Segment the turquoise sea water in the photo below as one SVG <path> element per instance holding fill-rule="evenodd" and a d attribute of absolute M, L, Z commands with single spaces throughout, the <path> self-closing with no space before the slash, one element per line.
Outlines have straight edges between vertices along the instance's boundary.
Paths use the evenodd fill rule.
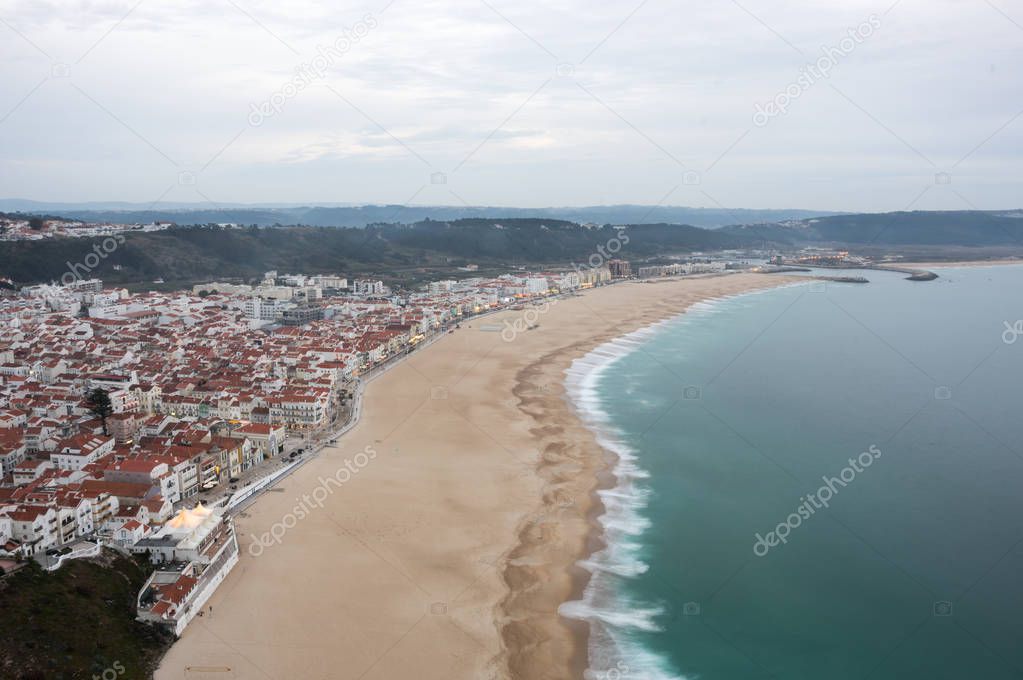
<path fill-rule="evenodd" d="M 913 283 L 895 274 L 869 272 L 870 285 L 808 283 L 700 305 L 680 317 L 602 347 L 572 367 L 567 383 L 575 403 L 609 448 L 619 452 L 618 487 L 602 492 L 608 548 L 583 563 L 594 574 L 583 601 L 564 604 L 563 614 L 591 621 L 591 678 L 810 679 L 1023 678 L 1023 339 L 1006 330 L 1023 317 L 1023 267 L 946 268 L 934 282 Z"/>

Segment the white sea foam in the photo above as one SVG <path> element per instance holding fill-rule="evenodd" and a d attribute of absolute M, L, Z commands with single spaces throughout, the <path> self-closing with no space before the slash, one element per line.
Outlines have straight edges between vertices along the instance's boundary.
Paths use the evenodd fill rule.
<path fill-rule="evenodd" d="M 651 493 L 642 484 L 650 475 L 640 466 L 636 453 L 612 425 L 609 415 L 603 408 L 599 387 L 600 379 L 615 362 L 640 348 L 666 324 L 674 323 L 681 315 L 651 325 L 605 343 L 577 360 L 566 370 L 565 385 L 569 400 L 602 447 L 618 457 L 613 470 L 616 487 L 597 491 L 606 511 L 599 518 L 606 547 L 578 563 L 592 575 L 581 600 L 563 603 L 558 611 L 564 616 L 587 621 L 590 625 L 589 664 L 585 677 L 589 680 L 633 679 L 654 680 L 695 680 L 673 672 L 664 656 L 639 644 L 631 633 L 660 631 L 658 620 L 665 612 L 658 604 L 630 601 L 615 582 L 640 576 L 650 568 L 643 558 L 643 545 L 638 539 L 651 524 L 643 513 Z M 775 290 L 771 288 L 714 298 L 692 304 L 685 313 L 686 318 L 712 316 L 731 312 L 732 308 L 721 303 Z M 794 283 L 780 287 L 805 285 Z"/>
<path fill-rule="evenodd" d="M 590 573 L 591 578 L 581 600 L 564 603 L 559 610 L 564 616 L 589 622 L 591 630 L 587 678 L 598 680 L 613 678 L 649 678 L 653 680 L 680 680 L 667 669 L 665 661 L 658 655 L 631 642 L 628 631 L 659 632 L 658 619 L 665 613 L 660 606 L 626 600 L 615 586 L 615 580 L 634 578 L 646 572 L 650 567 L 642 558 L 642 544 L 636 540 L 651 524 L 642 513 L 651 492 L 641 484 L 650 475 L 639 466 L 635 453 L 609 424 L 610 418 L 603 409 L 598 385 L 606 370 L 621 358 L 636 350 L 659 329 L 659 323 L 606 343 L 573 362 L 566 372 L 566 389 L 572 403 L 587 426 L 595 433 L 598 443 L 617 457 L 613 472 L 616 479 L 616 487 L 597 491 L 605 510 L 600 518 L 606 547 L 578 563 Z"/>
<path fill-rule="evenodd" d="M 656 619 L 664 614 L 664 610 L 659 607 L 637 608 L 621 611 L 606 608 L 589 606 L 582 601 L 564 603 L 560 611 L 563 615 L 571 618 L 596 619 L 617 628 L 632 628 L 649 632 L 660 632 L 660 627 L 656 624 Z"/>

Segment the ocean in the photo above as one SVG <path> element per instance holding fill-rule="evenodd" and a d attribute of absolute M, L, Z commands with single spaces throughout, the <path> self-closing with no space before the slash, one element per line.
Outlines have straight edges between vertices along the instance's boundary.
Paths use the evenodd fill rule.
<path fill-rule="evenodd" d="M 699 304 L 683 315 L 608 343 L 572 364 L 565 381 L 572 402 L 606 448 L 617 454 L 616 487 L 601 491 L 606 548 L 581 563 L 593 575 L 582 600 L 562 605 L 562 615 L 590 621 L 589 678 L 738 680 L 752 678 L 813 679 L 1022 678 L 1023 663 L 1023 320 L 1023 266 L 941 268 L 935 282 L 912 282 L 895 273 L 865 272 L 870 284 L 805 283 Z"/>

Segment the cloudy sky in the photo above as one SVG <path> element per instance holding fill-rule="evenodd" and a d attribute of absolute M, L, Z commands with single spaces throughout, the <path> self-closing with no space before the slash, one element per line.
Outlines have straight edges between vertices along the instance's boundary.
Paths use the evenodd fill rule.
<path fill-rule="evenodd" d="M 760 208 L 801 208 L 869 211 L 1023 207 L 1023 4 L 1015 0 L 717 0 L 544 0 L 358 0 L 354 2 L 288 0 L 2 0 L 0 9 L 0 197 L 49 201 L 320 202 L 500 205 L 529 207 L 629 203 Z"/>

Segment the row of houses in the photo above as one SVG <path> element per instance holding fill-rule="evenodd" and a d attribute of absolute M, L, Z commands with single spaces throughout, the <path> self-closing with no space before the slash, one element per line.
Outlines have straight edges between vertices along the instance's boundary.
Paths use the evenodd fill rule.
<path fill-rule="evenodd" d="M 166 520 L 174 506 L 225 483 L 282 452 L 286 429 L 258 423 L 235 424 L 215 419 L 184 421 L 155 415 L 145 424 L 145 434 L 133 445 L 118 444 L 113 437 L 101 433 L 79 434 L 61 442 L 52 452 L 37 452 L 14 464 L 0 489 L 0 547 L 9 555 L 27 557 L 60 547 L 82 537 L 100 536 L 128 548 Z"/>

